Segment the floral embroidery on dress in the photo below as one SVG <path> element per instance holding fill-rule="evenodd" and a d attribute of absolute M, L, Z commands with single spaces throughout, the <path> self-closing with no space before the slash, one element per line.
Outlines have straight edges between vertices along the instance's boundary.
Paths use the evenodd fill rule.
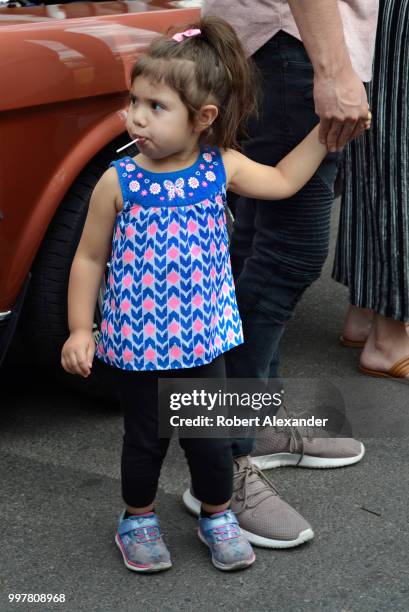
<path fill-rule="evenodd" d="M 160 187 L 159 183 L 152 183 L 150 187 L 150 191 L 152 194 L 156 194 L 160 193 L 161 189 L 161 185 Z"/>
<path fill-rule="evenodd" d="M 190 177 L 188 180 L 188 185 L 192 188 L 196 189 L 199 185 L 199 181 L 194 177 Z"/>
<path fill-rule="evenodd" d="M 210 188 L 216 197 L 218 190 L 217 185 L 225 180 L 223 164 L 218 170 L 217 152 L 209 147 L 203 147 L 196 161 L 191 167 L 176 172 L 164 173 L 155 173 L 142 168 L 130 157 L 124 158 L 118 164 L 125 172 L 120 174 L 124 179 L 128 179 L 128 189 L 133 194 L 138 194 L 141 198 L 140 202 L 143 206 L 154 205 L 162 206 L 170 204 L 183 205 L 188 202 L 193 203 L 204 200 L 208 197 Z"/>
<path fill-rule="evenodd" d="M 134 180 L 130 182 L 129 187 L 132 192 L 136 192 L 139 191 L 140 187 L 140 185 L 138 181 Z"/>

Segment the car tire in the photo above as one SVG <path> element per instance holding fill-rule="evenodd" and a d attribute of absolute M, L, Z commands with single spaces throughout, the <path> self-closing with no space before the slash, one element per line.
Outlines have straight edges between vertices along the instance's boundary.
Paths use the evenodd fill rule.
<path fill-rule="evenodd" d="M 117 392 L 112 368 L 95 358 L 91 375 L 87 378 L 66 373 L 61 366 L 61 349 L 69 335 L 67 305 L 67 292 L 71 265 L 80 239 L 87 215 L 90 198 L 95 185 L 112 160 L 122 157 L 125 153 L 117 154 L 115 150 L 130 140 L 125 133 L 96 155 L 79 175 L 66 194 L 48 228 L 31 270 L 32 275 L 21 317 L 21 332 L 31 355 L 37 366 L 53 370 L 59 380 L 74 388 L 95 398 L 110 402 L 118 400 Z M 94 319 L 94 338 L 98 339 L 101 316 L 102 299 L 105 286 L 105 279 L 100 288 Z M 131 146 L 126 150 L 126 154 L 133 156 L 137 153 L 136 146 Z"/>

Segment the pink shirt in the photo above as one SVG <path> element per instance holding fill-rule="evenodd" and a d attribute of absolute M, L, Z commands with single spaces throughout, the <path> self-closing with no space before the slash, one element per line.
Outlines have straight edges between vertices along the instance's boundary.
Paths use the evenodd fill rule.
<path fill-rule="evenodd" d="M 301 40 L 301 38 L 290 8 L 286 0 L 203 0 L 203 14 L 215 15 L 225 18 L 235 29 L 249 55 L 254 53 L 281 29 Z M 379 4 L 378 0 L 338 0 L 339 8 L 344 28 L 344 35 L 354 69 L 363 81 L 370 81 L 372 72 L 372 64 Z"/>

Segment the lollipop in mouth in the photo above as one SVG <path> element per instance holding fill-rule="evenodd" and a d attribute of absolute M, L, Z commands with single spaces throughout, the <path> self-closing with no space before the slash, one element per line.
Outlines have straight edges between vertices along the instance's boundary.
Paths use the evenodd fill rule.
<path fill-rule="evenodd" d="M 124 145 L 115 151 L 118 153 L 127 148 L 133 144 L 138 142 L 140 139 L 140 137 L 138 137 L 136 138 L 130 142 Z"/>

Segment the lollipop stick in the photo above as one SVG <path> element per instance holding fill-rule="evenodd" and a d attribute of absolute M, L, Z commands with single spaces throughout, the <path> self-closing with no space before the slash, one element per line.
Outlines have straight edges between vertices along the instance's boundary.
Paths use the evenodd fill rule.
<path fill-rule="evenodd" d="M 128 143 L 116 150 L 117 153 L 121 152 L 121 151 L 135 143 L 138 142 L 139 138 L 137 138 L 132 141 Z"/>

